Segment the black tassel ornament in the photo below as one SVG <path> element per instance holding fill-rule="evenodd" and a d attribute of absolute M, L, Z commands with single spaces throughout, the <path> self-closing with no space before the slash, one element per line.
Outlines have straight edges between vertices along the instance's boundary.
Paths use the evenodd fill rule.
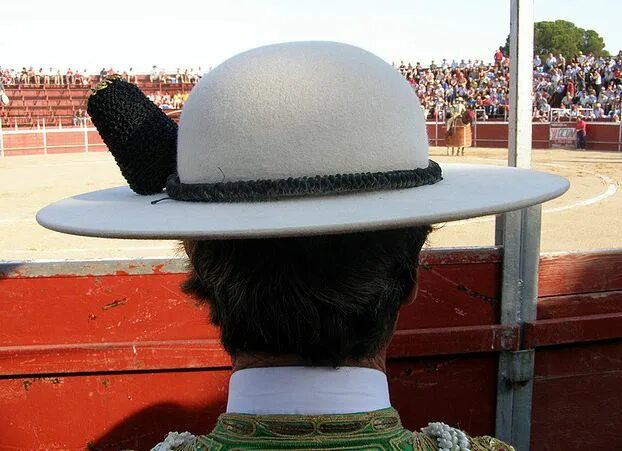
<path fill-rule="evenodd" d="M 138 87 L 121 79 L 117 74 L 105 79 L 94 88 L 88 100 L 87 111 L 104 142 L 112 154 L 124 177 L 133 191 L 142 195 L 156 194 L 161 192 L 166 185 L 167 177 L 176 172 L 176 148 L 178 125 L 144 95 Z"/>

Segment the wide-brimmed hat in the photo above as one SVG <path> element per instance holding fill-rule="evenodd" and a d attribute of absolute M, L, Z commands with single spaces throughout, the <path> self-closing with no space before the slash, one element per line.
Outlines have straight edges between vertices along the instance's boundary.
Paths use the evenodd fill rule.
<path fill-rule="evenodd" d="M 296 42 L 261 47 L 235 56 L 206 74 L 193 89 L 182 110 L 179 129 L 134 86 L 120 79 L 111 79 L 98 86 L 89 101 L 89 113 L 130 185 L 82 194 L 48 205 L 37 214 L 38 222 L 49 229 L 80 235 L 123 238 L 249 238 L 340 233 L 430 224 L 509 211 L 544 202 L 564 193 L 570 184 L 562 177 L 537 171 L 481 165 L 439 164 L 429 160 L 426 124 L 418 98 L 406 80 L 385 61 L 360 48 L 333 42 Z"/>

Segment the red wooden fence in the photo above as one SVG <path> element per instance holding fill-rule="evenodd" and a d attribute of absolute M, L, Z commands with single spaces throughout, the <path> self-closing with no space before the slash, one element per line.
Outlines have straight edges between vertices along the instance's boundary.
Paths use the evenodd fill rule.
<path fill-rule="evenodd" d="M 107 150 L 96 129 L 69 128 L 59 129 L 52 128 L 44 130 L 17 130 L 5 129 L 1 132 L 0 149 L 5 156 L 34 154 L 97 151 Z M 588 124 L 588 133 L 587 148 L 591 150 L 601 150 L 622 151 L 621 135 L 622 131 L 619 123 L 595 123 Z M 508 148 L 508 124 L 504 122 L 480 122 L 473 125 L 473 147 L 493 147 Z M 533 123 L 532 143 L 534 148 L 550 148 L 549 131 L 549 123 Z M 441 123 L 428 122 L 427 128 L 430 145 L 437 146 L 445 146 L 445 125 Z"/>
<path fill-rule="evenodd" d="M 207 310 L 182 294 L 178 287 L 184 276 L 181 260 L 36 263 L 5 263 L 0 266 L 0 449 L 147 449 L 171 430 L 209 431 L 225 404 L 230 361 L 218 343 L 218 330 L 209 324 Z M 622 251 L 544 256 L 541 261 L 538 320 L 522 328 L 498 325 L 501 278 L 499 249 L 429 250 L 423 256 L 418 300 L 401 313 L 396 335 L 389 349 L 388 373 L 393 401 L 408 428 L 417 428 L 433 420 L 445 421 L 477 434 L 494 434 L 496 384 L 498 351 L 536 347 L 532 440 L 532 450 L 622 450 L 622 389 Z"/>

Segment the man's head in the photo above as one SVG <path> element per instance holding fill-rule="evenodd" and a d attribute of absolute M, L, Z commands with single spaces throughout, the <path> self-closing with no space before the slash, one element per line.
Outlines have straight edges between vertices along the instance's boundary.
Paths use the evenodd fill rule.
<path fill-rule="evenodd" d="M 212 322 L 220 327 L 223 345 L 231 355 L 254 354 L 273 356 L 296 356 L 314 365 L 335 365 L 372 358 L 386 347 L 393 333 L 399 307 L 414 297 L 419 253 L 431 229 L 428 225 L 404 229 L 325 236 L 247 240 L 187 241 L 183 243 L 190 259 L 191 271 L 183 289 L 209 304 Z"/>

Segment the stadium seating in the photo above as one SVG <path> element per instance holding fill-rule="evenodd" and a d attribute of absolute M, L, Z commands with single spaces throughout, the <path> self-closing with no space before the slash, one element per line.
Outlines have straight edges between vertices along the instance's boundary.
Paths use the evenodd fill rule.
<path fill-rule="evenodd" d="M 32 86 L 23 86 L 19 85 L 5 88 L 6 95 L 11 99 L 9 105 L 0 105 L 0 120 L 4 128 L 33 128 L 45 126 L 63 127 L 72 126 L 74 115 L 78 109 L 85 110 L 87 101 L 90 91 L 90 87 L 74 86 L 54 86 L 50 85 Z M 165 94 L 173 95 L 179 92 L 184 93 L 191 90 L 192 85 L 188 83 L 183 84 L 153 83 L 149 82 L 147 76 L 138 76 L 138 86 L 147 94 L 159 92 Z"/>

